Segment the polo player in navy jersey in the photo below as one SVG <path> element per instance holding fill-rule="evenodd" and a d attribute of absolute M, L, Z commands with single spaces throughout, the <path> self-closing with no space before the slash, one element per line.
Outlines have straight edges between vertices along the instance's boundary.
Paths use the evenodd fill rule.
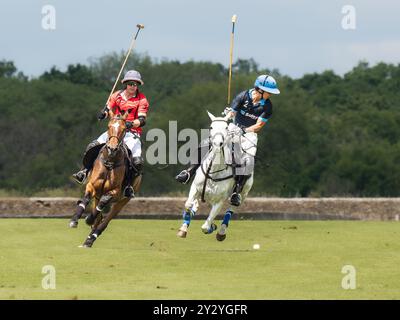
<path fill-rule="evenodd" d="M 272 116 L 272 105 L 270 98 L 272 94 L 281 94 L 274 77 L 267 75 L 260 75 L 255 81 L 254 88 L 239 93 L 232 102 L 230 110 L 226 110 L 234 121 L 236 128 L 240 128 L 240 133 L 253 143 L 256 148 L 257 143 L 257 134 L 265 125 Z M 235 206 L 241 205 L 241 192 L 246 182 L 253 172 L 253 167 L 250 172 L 235 175 L 235 184 L 230 199 L 230 203 Z M 208 144 L 202 143 L 198 151 L 199 157 L 197 163 L 190 164 L 190 167 L 184 170 L 175 177 L 176 180 L 184 184 L 188 183 L 201 163 L 201 155 L 205 155 L 203 148 L 209 149 Z"/>

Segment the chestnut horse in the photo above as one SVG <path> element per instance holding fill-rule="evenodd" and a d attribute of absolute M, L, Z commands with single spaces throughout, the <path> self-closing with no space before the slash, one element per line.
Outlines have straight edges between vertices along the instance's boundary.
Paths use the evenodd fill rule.
<path fill-rule="evenodd" d="M 78 201 L 76 212 L 71 219 L 70 224 L 71 228 L 77 227 L 79 219 L 82 215 L 90 201 L 93 199 L 93 204 L 92 213 L 86 217 L 86 223 L 91 226 L 91 232 L 83 244 L 82 247 L 91 247 L 94 242 L 107 227 L 109 223 L 122 209 L 131 199 L 123 196 L 125 174 L 129 167 L 128 154 L 127 149 L 124 145 L 123 142 L 126 131 L 126 120 L 128 113 L 116 116 L 110 111 L 110 120 L 108 124 L 108 139 L 106 144 L 102 147 L 96 160 L 87 182 L 83 199 Z M 133 186 L 135 193 L 139 190 L 141 182 L 141 174 L 133 180 Z M 110 212 L 104 217 L 101 212 L 109 204 L 111 204 Z"/>

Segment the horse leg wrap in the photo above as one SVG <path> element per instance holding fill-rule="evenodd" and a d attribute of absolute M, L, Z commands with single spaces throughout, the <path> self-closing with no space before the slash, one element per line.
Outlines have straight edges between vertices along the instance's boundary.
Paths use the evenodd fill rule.
<path fill-rule="evenodd" d="M 106 194 L 101 197 L 99 202 L 97 206 L 96 205 L 96 210 L 100 212 L 104 209 L 104 208 L 111 200 L 113 196 L 110 194 Z"/>
<path fill-rule="evenodd" d="M 190 225 L 191 219 L 194 215 L 195 214 L 193 210 L 192 212 L 192 209 L 185 209 L 183 212 L 183 219 L 184 221 L 182 222 L 188 226 Z"/>
<path fill-rule="evenodd" d="M 86 207 L 90 201 L 90 197 L 88 196 L 84 196 L 84 198 L 77 201 L 77 205 L 76 216 L 80 217 L 83 213 L 85 211 Z"/>
<path fill-rule="evenodd" d="M 229 223 L 230 220 L 233 213 L 233 212 L 228 210 L 225 214 L 223 219 L 222 224 L 223 224 L 227 225 L 225 226 L 228 227 Z"/>
<path fill-rule="evenodd" d="M 77 201 L 77 205 L 83 207 L 85 209 L 88 204 L 90 201 L 90 197 L 89 195 L 85 195 L 83 198 Z"/>
<path fill-rule="evenodd" d="M 83 203 L 79 203 L 76 210 L 75 216 L 77 217 L 81 217 L 81 216 L 85 210 L 85 207 Z"/>
<path fill-rule="evenodd" d="M 98 238 L 101 234 L 101 233 L 104 231 L 100 229 L 96 229 L 92 234 L 94 237 Z"/>
<path fill-rule="evenodd" d="M 210 234 L 214 232 L 217 228 L 216 224 L 214 223 L 213 222 L 209 228 L 208 227 L 207 234 Z"/>
<path fill-rule="evenodd" d="M 93 232 L 94 233 L 91 233 L 88 237 L 88 239 L 90 239 L 94 240 L 98 238 L 98 235 L 97 234 Z"/>

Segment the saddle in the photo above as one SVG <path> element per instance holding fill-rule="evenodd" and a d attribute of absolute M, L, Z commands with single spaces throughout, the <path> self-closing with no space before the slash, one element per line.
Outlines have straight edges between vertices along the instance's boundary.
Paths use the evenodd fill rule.
<path fill-rule="evenodd" d="M 98 156 L 98 155 L 100 151 L 105 145 L 105 143 L 101 143 L 103 144 L 98 144 L 92 147 L 85 152 L 83 159 L 83 166 L 89 170 L 93 167 L 94 162 Z"/>

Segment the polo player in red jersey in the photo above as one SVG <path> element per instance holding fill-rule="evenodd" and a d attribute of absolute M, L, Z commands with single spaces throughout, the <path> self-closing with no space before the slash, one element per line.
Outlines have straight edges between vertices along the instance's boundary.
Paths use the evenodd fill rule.
<path fill-rule="evenodd" d="M 126 121 L 127 131 L 123 141 L 129 149 L 131 153 L 130 163 L 131 167 L 128 174 L 127 181 L 127 185 L 124 191 L 124 196 L 129 197 L 134 197 L 134 191 L 132 185 L 133 178 L 141 174 L 144 162 L 142 155 L 140 136 L 142 132 L 142 127 L 145 125 L 149 104 L 145 95 L 139 91 L 139 86 L 144 84 L 138 71 L 130 70 L 125 75 L 121 82 L 125 85 L 125 89 L 114 93 L 106 106 L 99 114 L 98 119 L 102 120 L 108 117 L 110 108 L 115 115 L 128 112 Z M 90 161 L 84 161 L 84 168 L 77 173 L 73 174 L 73 178 L 79 183 L 84 183 L 91 169 L 99 151 L 102 145 L 106 144 L 108 137 L 107 130 L 97 139 L 91 142 L 87 147 L 83 158 L 87 158 L 88 153 L 92 154 Z"/>

